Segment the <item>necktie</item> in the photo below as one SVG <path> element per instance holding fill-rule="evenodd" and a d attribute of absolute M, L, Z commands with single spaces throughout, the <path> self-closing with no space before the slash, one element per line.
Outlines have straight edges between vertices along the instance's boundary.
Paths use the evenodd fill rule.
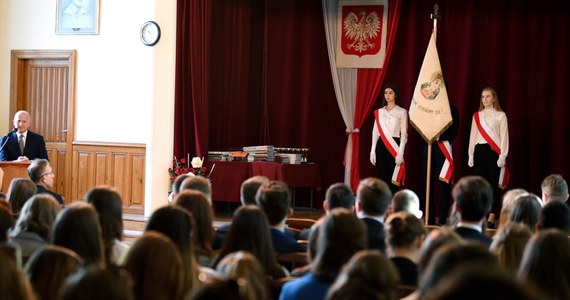
<path fill-rule="evenodd" d="M 24 146 L 25 148 L 24 136 L 25 135 L 21 134 L 19 140 L 19 146 L 21 153 L 21 155 L 24 155 Z"/>

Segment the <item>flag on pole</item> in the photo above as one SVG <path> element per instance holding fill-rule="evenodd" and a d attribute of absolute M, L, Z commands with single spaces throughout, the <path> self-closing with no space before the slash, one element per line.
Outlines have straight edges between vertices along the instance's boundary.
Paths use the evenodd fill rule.
<path fill-rule="evenodd" d="M 435 140 L 452 124 L 452 117 L 444 78 L 436 46 L 434 33 L 432 33 L 415 88 L 409 111 L 409 115 L 411 124 L 430 145 Z"/>

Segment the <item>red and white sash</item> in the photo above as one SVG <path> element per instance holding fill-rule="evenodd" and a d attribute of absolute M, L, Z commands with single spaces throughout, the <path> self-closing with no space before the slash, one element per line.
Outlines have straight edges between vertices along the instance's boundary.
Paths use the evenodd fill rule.
<path fill-rule="evenodd" d="M 389 151 L 395 160 L 398 153 L 399 146 L 391 135 L 385 133 L 389 132 L 385 126 L 380 120 L 380 116 L 379 111 L 381 110 L 376 110 L 374 113 L 376 121 L 377 126 L 382 140 L 385 146 Z M 404 163 L 395 166 L 393 174 L 391 179 L 393 184 L 397 186 L 403 185 L 405 180 L 405 164 Z"/>
<path fill-rule="evenodd" d="M 480 117 L 480 113 L 476 112 L 474 115 L 474 119 L 476 123 L 478 129 L 480 133 L 494 151 L 499 155 L 501 154 L 501 150 L 499 146 L 500 140 L 486 123 L 484 119 Z M 498 185 L 500 189 L 504 189 L 507 187 L 510 175 L 507 168 L 505 162 L 505 166 L 501 168 Z"/>
<path fill-rule="evenodd" d="M 443 154 L 445 158 L 444 162 L 439 175 L 439 180 L 448 183 L 452 182 L 452 177 L 454 169 L 452 153 L 452 149 L 451 145 L 449 141 L 437 141 L 437 145 Z"/>

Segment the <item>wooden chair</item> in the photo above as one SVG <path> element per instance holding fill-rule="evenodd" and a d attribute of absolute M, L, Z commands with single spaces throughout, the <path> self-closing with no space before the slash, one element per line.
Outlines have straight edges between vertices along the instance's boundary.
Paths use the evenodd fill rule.
<path fill-rule="evenodd" d="M 316 222 L 315 220 L 306 218 L 288 218 L 286 222 L 287 226 L 290 228 L 301 230 L 309 228 Z"/>

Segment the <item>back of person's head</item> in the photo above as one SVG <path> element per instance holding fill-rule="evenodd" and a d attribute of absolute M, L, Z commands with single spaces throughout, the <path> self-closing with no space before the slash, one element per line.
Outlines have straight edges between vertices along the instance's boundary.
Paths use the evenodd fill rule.
<path fill-rule="evenodd" d="M 335 183 L 328 187 L 325 195 L 325 199 L 327 202 L 327 210 L 329 211 L 333 209 L 338 207 L 345 208 L 351 210 L 354 208 L 355 200 L 355 196 L 351 188 L 347 185 L 343 183 Z"/>
<path fill-rule="evenodd" d="M 212 255 L 212 242 L 214 239 L 214 231 L 213 227 L 214 215 L 212 207 L 210 203 L 204 194 L 200 192 L 192 190 L 184 190 L 177 195 L 174 201 L 175 205 L 183 208 L 191 212 L 195 225 L 195 231 L 192 236 L 195 245 L 200 252 L 208 256 Z"/>
<path fill-rule="evenodd" d="M 264 185 L 268 185 L 270 182 L 268 178 L 260 175 L 256 175 L 247 179 L 241 184 L 240 191 L 240 200 L 242 205 L 256 205 L 256 201 L 255 198 L 258 190 L 260 186 Z"/>
<path fill-rule="evenodd" d="M 211 183 L 209 179 L 201 176 L 190 176 L 183 180 L 183 181 L 180 187 L 180 191 L 187 190 L 185 189 L 196 190 L 202 192 L 207 198 L 211 203 L 212 199 L 212 188 Z"/>
<path fill-rule="evenodd" d="M 367 238 L 365 225 L 349 210 L 342 208 L 335 208 L 325 218 L 323 222 L 319 227 L 319 234 L 317 244 L 316 255 L 312 271 L 319 280 L 331 282 L 335 279 L 344 264 L 357 252 L 367 248 Z"/>
<path fill-rule="evenodd" d="M 537 196 L 533 194 L 528 193 L 521 195 L 516 199 L 512 209 L 510 217 L 510 221 L 524 224 L 528 226 L 531 231 L 534 231 L 537 223 L 540 212 L 542 208 L 541 201 Z"/>
<path fill-rule="evenodd" d="M 125 260 L 124 266 L 133 278 L 134 284 L 133 288 L 135 299 L 139 300 L 168 299 L 182 299 L 184 292 L 184 278 L 183 266 L 180 252 L 170 238 L 156 231 L 147 231 L 141 237 L 136 240 L 127 253 Z"/>
<path fill-rule="evenodd" d="M 357 206 L 364 214 L 372 216 L 380 216 L 385 215 L 389 206 L 392 196 L 389 186 L 382 180 L 371 176 L 360 181 L 357 189 L 357 193 L 356 197 L 357 201 Z"/>
<path fill-rule="evenodd" d="M 30 283 L 19 267 L 17 258 L 10 247 L 0 247 L 0 294 L 2 299 L 35 299 Z"/>
<path fill-rule="evenodd" d="M 76 299 L 95 300 L 101 299 L 116 300 L 135 300 L 132 288 L 132 280 L 128 272 L 120 268 L 112 267 L 91 266 L 82 269 L 68 278 L 62 290 L 60 300 L 72 300 Z"/>
<path fill-rule="evenodd" d="M 46 159 L 33 159 L 27 169 L 28 175 L 30 180 L 37 184 L 39 184 L 42 177 L 45 175 L 47 167 L 49 166 L 49 161 Z"/>
<path fill-rule="evenodd" d="M 557 174 L 552 174 L 547 176 L 541 183 L 541 187 L 543 199 L 545 203 L 553 201 L 566 202 L 569 196 L 568 187 L 567 183 L 561 175 Z"/>
<path fill-rule="evenodd" d="M 272 181 L 269 185 L 260 186 L 256 195 L 256 203 L 265 213 L 271 226 L 277 225 L 283 221 L 287 216 L 291 208 L 291 196 L 290 191 L 286 183 L 279 181 Z"/>
<path fill-rule="evenodd" d="M 232 225 L 222 248 L 217 259 L 212 266 L 216 267 L 220 260 L 228 254 L 242 250 L 252 253 L 257 258 L 264 268 L 267 275 L 272 276 L 279 275 L 276 269 L 280 269 L 277 263 L 271 240 L 269 224 L 266 215 L 259 207 L 252 205 L 240 206 L 234 213 L 232 221 Z"/>
<path fill-rule="evenodd" d="M 542 208 L 538 218 L 537 229 L 544 230 L 554 228 L 558 229 L 569 234 L 570 234 L 570 207 L 565 203 L 557 201 L 551 201 L 547 203 Z"/>
<path fill-rule="evenodd" d="M 66 279 L 78 270 L 82 262 L 81 258 L 74 252 L 66 248 L 53 245 L 49 245 L 36 251 L 30 258 L 26 264 L 25 269 L 26 274 L 29 279 L 38 298 L 43 299 L 56 299 Z"/>
<path fill-rule="evenodd" d="M 362 250 L 353 255 L 335 281 L 328 292 L 327 299 L 364 299 L 361 297 L 353 297 L 352 292 L 348 293 L 352 286 L 355 285 L 364 288 L 365 294 L 377 295 L 378 298 L 374 297 L 369 299 L 397 299 L 396 287 L 400 280 L 397 270 L 388 258 L 382 253 L 376 250 Z"/>
<path fill-rule="evenodd" d="M 173 195 L 177 195 L 181 190 L 181 186 L 184 180 L 188 178 L 188 177 L 192 177 L 197 176 L 192 173 L 184 173 L 186 174 L 181 174 L 177 176 L 172 185 L 172 193 Z"/>
<path fill-rule="evenodd" d="M 478 222 L 490 211 L 493 200 L 493 192 L 491 186 L 483 177 L 477 176 L 467 176 L 460 179 L 453 188 L 453 197 L 459 209 L 461 220 L 465 221 Z"/>
<path fill-rule="evenodd" d="M 47 241 L 57 215 L 60 211 L 60 206 L 53 196 L 46 194 L 36 194 L 29 199 L 24 205 L 20 213 L 14 229 L 11 234 L 15 236 L 21 232 L 32 232 L 37 234 L 43 239 Z"/>
<path fill-rule="evenodd" d="M 469 265 L 465 267 L 458 268 L 441 280 L 439 284 L 422 299 L 429 300 L 475 299 L 501 300 L 506 299 L 535 300 L 544 299 L 535 290 L 516 281 L 513 276 L 501 268 L 476 265 Z"/>
<path fill-rule="evenodd" d="M 525 224 L 513 222 L 509 222 L 499 228 L 493 237 L 493 241 L 490 247 L 490 251 L 496 254 L 500 264 L 510 271 L 515 275 L 518 270 L 523 256 L 524 250 L 532 234 L 530 229 Z"/>
<path fill-rule="evenodd" d="M 85 195 L 85 201 L 93 206 L 98 213 L 104 244 L 105 256 L 108 263 L 111 262 L 112 250 L 116 239 L 117 240 L 122 240 L 123 229 L 122 212 L 122 208 L 123 204 L 120 195 L 114 188 L 103 186 L 91 188 Z"/>
<path fill-rule="evenodd" d="M 420 209 L 420 202 L 419 198 L 416 193 L 411 190 L 407 189 L 403 189 L 395 193 L 392 198 L 392 211 L 394 212 L 407 211 L 415 216 L 419 219 L 421 219 L 424 213 Z"/>
<path fill-rule="evenodd" d="M 441 282 L 441 279 L 452 273 L 455 269 L 467 267 L 470 265 L 480 265 L 490 269 L 500 267 L 496 256 L 491 253 L 484 245 L 473 242 L 466 242 L 466 243 L 455 245 L 446 245 L 437 250 L 427 268 L 420 278 L 419 288 L 420 298 L 424 296 Z"/>
<path fill-rule="evenodd" d="M 67 248 L 77 253 L 82 258 L 85 265 L 94 264 L 98 264 L 104 261 L 103 243 L 102 238 L 98 215 L 94 208 L 90 205 L 84 202 L 75 202 L 62 210 L 57 216 L 53 225 L 51 238 L 52 244 Z"/>
<path fill-rule="evenodd" d="M 528 193 L 525 189 L 520 188 L 516 188 L 514 189 L 509 190 L 503 195 L 502 199 L 502 203 L 500 215 L 499 226 L 500 228 L 500 224 L 507 223 L 510 219 L 510 217 L 515 201 L 520 195 Z"/>
<path fill-rule="evenodd" d="M 535 286 L 550 299 L 570 299 L 570 240 L 568 234 L 556 229 L 549 229 L 540 232 L 534 235 L 529 242 L 525 250 L 518 274 L 518 279 L 527 284 Z"/>
<path fill-rule="evenodd" d="M 434 230 L 430 231 L 423 243 L 420 252 L 420 258 L 418 264 L 418 271 L 421 279 L 422 274 L 425 272 L 435 253 L 441 248 L 445 246 L 452 245 L 457 245 L 462 243 L 463 241 L 462 237 L 450 227 L 444 226 Z"/>
<path fill-rule="evenodd" d="M 214 279 L 195 290 L 192 294 L 190 299 L 195 300 L 209 300 L 213 299 L 220 300 L 247 300 L 264 299 L 259 297 L 250 298 L 244 287 L 247 283 L 245 280 L 236 279 L 224 278 L 226 279 Z"/>
<path fill-rule="evenodd" d="M 226 255 L 218 264 L 216 270 L 222 278 L 240 280 L 247 284 L 244 286 L 245 292 L 248 296 L 248 299 L 266 299 L 267 293 L 266 279 L 265 270 L 257 258 L 250 253 L 245 251 L 239 251 Z"/>
<path fill-rule="evenodd" d="M 416 244 L 419 250 L 418 238 L 422 239 L 423 236 L 427 235 L 427 231 L 423 223 L 415 216 L 406 211 L 402 211 L 391 214 L 385 222 L 386 242 L 392 248 L 413 248 Z"/>
<path fill-rule="evenodd" d="M 8 239 L 8 230 L 12 228 L 13 227 L 15 223 L 15 219 L 13 214 L 7 201 L 3 200 L 0 200 L 0 243 L 2 242 L 6 242 Z"/>
<path fill-rule="evenodd" d="M 28 179 L 24 178 L 14 178 L 11 182 L 8 189 L 7 195 L 8 201 L 11 207 L 13 213 L 17 215 L 20 211 L 28 199 L 37 193 L 37 187 L 35 183 Z"/>

